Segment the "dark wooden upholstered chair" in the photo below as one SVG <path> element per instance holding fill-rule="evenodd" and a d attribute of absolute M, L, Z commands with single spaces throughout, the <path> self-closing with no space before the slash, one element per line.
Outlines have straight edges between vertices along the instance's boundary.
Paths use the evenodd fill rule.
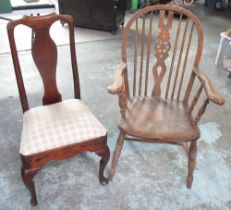
<path fill-rule="evenodd" d="M 198 124 L 210 101 L 221 106 L 224 102 L 224 99 L 216 93 L 210 80 L 199 69 L 199 63 L 201 58 L 203 45 L 203 34 L 202 27 L 197 17 L 191 12 L 179 6 L 163 5 L 155 5 L 143 9 L 134 14 L 128 22 L 124 30 L 122 40 L 122 62 L 116 73 L 115 83 L 108 88 L 109 93 L 118 95 L 121 114 L 122 116 L 118 123 L 120 132 L 115 150 L 109 175 L 109 181 L 113 177 L 118 160 L 124 143 L 124 139 L 134 141 L 142 141 L 152 143 L 166 143 L 182 145 L 188 156 L 188 166 L 187 187 L 190 188 L 192 183 L 197 151 L 197 141 L 200 136 Z"/>
<path fill-rule="evenodd" d="M 21 172 L 22 178 L 31 195 L 31 203 L 36 206 L 37 202 L 35 187 L 33 179 L 41 167 L 51 160 L 60 160 L 69 158 L 80 153 L 89 151 L 97 153 L 101 157 L 99 171 L 99 180 L 101 184 L 106 184 L 108 181 L 103 174 L 110 155 L 109 149 L 107 145 L 107 135 L 105 129 L 88 108 L 80 99 L 80 89 L 75 47 L 73 17 L 66 15 L 58 15 L 54 13 L 44 16 L 37 17 L 25 16 L 18 20 L 11 21 L 7 26 L 10 45 L 16 76 L 23 113 L 23 127 L 20 148 L 20 154 L 22 162 L 22 168 Z M 43 105 L 36 107 L 30 109 L 25 88 L 15 41 L 14 31 L 16 27 L 21 24 L 27 26 L 33 30 L 35 36 L 32 45 L 32 56 L 41 76 L 44 88 Z M 74 99 L 63 100 L 58 90 L 56 80 L 57 46 L 50 36 L 49 29 L 55 21 L 62 21 L 68 24 L 72 70 L 73 74 L 74 88 Z"/>

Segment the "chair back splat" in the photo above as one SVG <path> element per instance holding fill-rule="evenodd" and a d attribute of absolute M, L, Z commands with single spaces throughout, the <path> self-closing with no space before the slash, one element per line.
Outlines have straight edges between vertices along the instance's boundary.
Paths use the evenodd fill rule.
<path fill-rule="evenodd" d="M 59 15 L 54 13 L 44 16 L 36 17 L 24 16 L 22 19 L 10 22 L 8 25 L 8 34 L 10 43 L 14 66 L 15 67 L 16 77 L 19 89 L 21 104 L 24 112 L 28 110 L 29 106 L 20 66 L 14 34 L 14 30 L 16 26 L 21 24 L 31 28 L 34 35 L 34 38 L 32 44 L 32 56 L 34 61 L 41 76 L 43 82 L 44 90 L 44 95 L 42 100 L 44 105 L 58 102 L 62 101 L 62 97 L 58 90 L 56 80 L 57 53 L 57 49 L 56 45 L 52 39 L 50 35 L 50 29 L 54 22 L 58 20 L 62 21 L 68 24 L 69 30 L 69 36 L 72 68 L 74 83 L 74 93 L 76 99 L 80 99 L 80 92 L 78 70 L 76 58 L 73 21 L 71 16 Z"/>
<path fill-rule="evenodd" d="M 147 7 L 137 12 L 129 21 L 123 34 L 122 43 L 122 62 L 127 63 L 129 70 L 133 69 L 133 77 L 129 81 L 131 82 L 132 96 L 161 96 L 167 99 L 183 100 L 187 101 L 191 90 L 195 74 L 186 74 L 191 76 L 187 78 L 185 72 L 187 68 L 189 71 L 198 66 L 201 58 L 203 42 L 203 34 L 201 25 L 195 15 L 183 8 L 175 6 L 163 5 L 158 5 L 156 6 Z M 190 49 L 194 48 L 195 53 L 190 55 Z M 196 45 L 192 46 L 193 40 Z M 152 73 L 152 77 L 148 76 Z"/>

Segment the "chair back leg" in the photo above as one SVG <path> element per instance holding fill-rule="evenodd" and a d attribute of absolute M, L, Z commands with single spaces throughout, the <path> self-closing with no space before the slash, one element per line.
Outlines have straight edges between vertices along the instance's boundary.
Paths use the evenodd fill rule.
<path fill-rule="evenodd" d="M 116 168 L 121 152 L 122 148 L 124 143 L 125 133 L 121 131 L 118 138 L 116 147 L 114 152 L 113 157 L 111 168 L 109 174 L 109 181 L 111 181 L 115 173 Z"/>

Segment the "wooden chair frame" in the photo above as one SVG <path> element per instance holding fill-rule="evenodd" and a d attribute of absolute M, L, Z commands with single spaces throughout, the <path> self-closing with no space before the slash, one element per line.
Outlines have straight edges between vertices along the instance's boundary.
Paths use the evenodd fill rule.
<path fill-rule="evenodd" d="M 119 99 L 119 104 L 121 115 L 121 119 L 125 122 L 127 119 L 128 101 L 135 96 L 137 90 L 135 85 L 139 85 L 138 97 L 142 96 L 141 91 L 142 79 L 138 79 L 137 84 L 135 79 L 133 82 L 132 89 L 133 95 L 129 90 L 129 84 L 127 64 L 127 54 L 126 50 L 129 34 L 132 24 L 135 25 L 134 34 L 134 69 L 133 78 L 136 78 L 137 71 L 137 55 L 138 25 L 137 21 L 139 17 L 143 17 L 140 35 L 142 33 L 141 41 L 142 43 L 141 54 L 140 75 L 142 75 L 142 71 L 145 71 L 145 67 L 143 63 L 144 55 L 145 21 L 145 15 L 159 11 L 159 31 L 157 39 L 155 42 L 155 52 L 156 62 L 152 69 L 154 80 L 154 86 L 152 90 L 151 98 L 161 98 L 161 83 L 166 71 L 165 60 L 168 56 L 168 51 L 170 50 L 169 37 L 170 37 L 169 30 L 172 26 L 172 20 L 175 12 L 180 16 L 180 23 L 185 16 L 192 22 L 192 28 L 196 28 L 198 39 L 198 44 L 193 67 L 183 100 L 181 101 L 187 108 L 189 117 L 193 119 L 195 127 L 197 125 L 206 109 L 207 106 L 210 101 L 216 104 L 220 105 L 224 104 L 224 98 L 216 93 L 211 82 L 204 73 L 199 70 L 199 64 L 202 53 L 203 41 L 203 34 L 202 27 L 197 17 L 191 12 L 185 8 L 173 5 L 154 5 L 142 9 L 135 13 L 128 22 L 124 30 L 122 40 L 122 61 L 116 72 L 115 81 L 108 89 L 109 93 L 118 95 Z M 155 139 L 147 138 L 140 133 L 135 135 L 121 128 L 120 122 L 119 125 L 120 132 L 115 150 L 109 175 L 109 181 L 113 178 L 123 145 L 125 140 L 149 142 L 154 143 L 166 143 L 175 144 L 183 146 L 188 156 L 188 166 L 187 187 L 190 188 L 193 180 L 193 172 L 196 164 L 197 146 L 197 142 L 199 135 L 195 138 L 182 140 L 176 139 L 174 141 L 174 136 L 168 139 Z M 176 94 L 176 84 L 179 68 L 179 62 L 172 92 L 169 99 L 170 85 L 169 85 L 172 75 L 172 62 L 169 72 L 170 70 L 165 96 L 161 99 L 165 100 L 176 101 L 180 101 L 179 97 L 183 78 L 181 77 L 178 94 Z M 206 97 L 194 118 L 191 114 L 197 103 L 202 91 L 205 92 Z M 200 85 L 191 103 L 189 103 L 189 97 L 196 77 L 200 81 Z M 144 88 L 144 97 L 147 97 L 148 70 L 150 55 L 147 53 L 147 61 Z M 151 53 L 150 52 L 150 44 L 152 35 L 151 20 L 150 21 L 147 52 Z M 188 55 L 191 38 L 190 36 L 188 48 L 186 52 L 186 63 Z M 167 23 L 164 24 L 163 20 L 166 15 L 167 12 Z M 176 50 L 175 43 L 173 54 L 173 61 L 175 56 Z M 179 38 L 179 30 L 176 38 L 175 42 L 177 42 Z M 182 43 L 185 43 L 185 31 L 183 38 Z M 183 75 L 186 69 L 185 65 L 183 65 Z M 181 59 L 182 53 L 182 49 L 179 56 Z M 158 72 L 158 67 L 162 70 Z M 185 26 L 188 27 L 188 21 Z M 180 26 L 179 22 L 178 31 Z"/>
<path fill-rule="evenodd" d="M 33 58 L 42 78 L 44 88 L 43 105 L 53 104 L 62 101 L 62 97 L 57 88 L 56 81 L 57 48 L 50 36 L 49 31 L 52 24 L 56 21 L 60 21 L 68 23 L 72 69 L 74 85 L 74 99 L 80 99 L 80 92 L 78 71 L 76 57 L 74 34 L 74 30 L 73 17 L 66 15 L 57 15 L 56 12 L 48 15 L 35 17 L 25 16 L 21 19 L 12 21 L 7 25 L 8 34 L 15 71 L 23 113 L 30 109 L 23 80 L 15 41 L 14 32 L 15 27 L 22 24 L 31 28 L 35 35 L 32 45 L 32 54 Z M 52 160 L 61 160 L 73 157 L 73 156 L 87 151 L 94 152 L 101 157 L 99 171 L 99 180 L 101 184 L 108 184 L 108 179 L 104 177 L 104 170 L 108 162 L 110 156 L 110 152 L 107 143 L 107 135 L 94 139 L 90 139 L 81 143 L 78 143 L 47 151 L 32 155 L 25 156 L 21 155 L 22 164 L 21 173 L 22 178 L 25 185 L 31 194 L 31 204 L 36 206 L 37 200 L 35 186 L 33 179 L 43 165 Z M 41 48 L 45 46 L 45 51 Z M 44 36 L 48 38 L 44 40 Z"/>

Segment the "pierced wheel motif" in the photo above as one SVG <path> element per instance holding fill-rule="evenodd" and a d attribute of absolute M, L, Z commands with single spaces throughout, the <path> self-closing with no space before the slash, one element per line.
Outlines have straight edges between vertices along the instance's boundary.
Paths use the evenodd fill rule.
<path fill-rule="evenodd" d="M 170 35 L 169 30 L 170 30 L 172 26 L 172 22 L 173 14 L 172 12 L 169 12 L 168 16 L 168 20 L 166 24 L 164 22 L 164 18 L 165 14 L 164 11 L 161 11 L 160 13 L 159 24 L 159 29 L 160 29 L 157 40 L 155 44 L 155 56 L 157 59 L 157 61 L 153 67 L 153 74 L 155 83 L 154 86 L 152 93 L 153 96 L 160 96 L 161 94 L 161 90 L 160 85 L 166 71 L 166 68 L 165 61 L 168 56 L 169 51 L 171 46 L 169 41 L 170 39 Z"/>
<path fill-rule="evenodd" d="M 157 40 L 155 48 L 156 50 L 156 57 L 158 57 L 159 56 L 162 60 L 167 58 L 169 50 L 170 50 L 170 45 L 169 41 L 163 40 Z"/>

